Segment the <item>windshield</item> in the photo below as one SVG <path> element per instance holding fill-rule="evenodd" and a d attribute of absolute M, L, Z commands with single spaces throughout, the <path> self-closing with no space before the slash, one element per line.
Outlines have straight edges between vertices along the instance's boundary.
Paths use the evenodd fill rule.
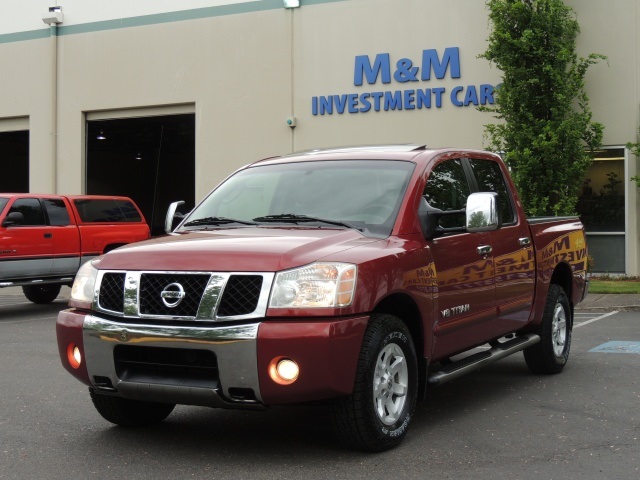
<path fill-rule="evenodd" d="M 356 160 L 352 161 L 321 161 L 253 166 L 239 172 L 218 187 L 189 215 L 181 229 L 201 228 L 210 219 L 212 225 L 221 224 L 214 219 L 224 219 L 223 224 L 228 228 L 230 219 L 239 221 L 234 226 L 242 226 L 242 222 L 252 222 L 258 225 L 282 224 L 331 228 L 356 228 L 368 236 L 385 237 L 390 234 L 404 194 L 415 165 L 411 162 L 382 160 Z"/>

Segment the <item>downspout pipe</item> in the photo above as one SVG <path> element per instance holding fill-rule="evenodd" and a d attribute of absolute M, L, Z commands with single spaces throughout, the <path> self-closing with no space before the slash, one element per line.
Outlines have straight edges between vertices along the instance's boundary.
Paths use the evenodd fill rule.
<path fill-rule="evenodd" d="M 51 160 L 53 167 L 53 174 L 51 175 L 50 186 L 53 193 L 57 193 L 57 179 L 58 173 L 57 150 L 57 142 L 58 92 L 58 27 L 56 23 L 52 23 L 50 27 L 51 47 L 51 89 L 50 126 L 51 130 L 50 141 L 50 150 Z"/>

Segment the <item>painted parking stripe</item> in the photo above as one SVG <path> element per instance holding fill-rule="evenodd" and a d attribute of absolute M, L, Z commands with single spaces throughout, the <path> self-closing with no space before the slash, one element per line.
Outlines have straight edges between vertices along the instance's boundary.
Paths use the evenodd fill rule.
<path fill-rule="evenodd" d="M 608 353 L 625 353 L 640 354 L 640 342 L 622 341 L 610 341 L 601 345 L 590 350 L 589 352 Z"/>
<path fill-rule="evenodd" d="M 613 311 L 608 313 L 607 313 L 585 321 L 581 322 L 574 323 L 573 329 L 574 328 L 575 329 L 600 320 L 618 313 L 618 311 Z"/>

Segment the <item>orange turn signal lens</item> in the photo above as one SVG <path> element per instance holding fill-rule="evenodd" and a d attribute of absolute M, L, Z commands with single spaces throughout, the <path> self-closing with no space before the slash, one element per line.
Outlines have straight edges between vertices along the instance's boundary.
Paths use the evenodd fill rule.
<path fill-rule="evenodd" d="M 299 373 L 299 367 L 295 361 L 286 357 L 275 357 L 270 363 L 268 369 L 270 378 L 276 383 L 280 385 L 289 385 L 293 383 L 298 379 Z"/>
<path fill-rule="evenodd" d="M 67 349 L 67 358 L 69 363 L 71 367 L 75 369 L 79 368 L 82 362 L 82 356 L 80 350 L 78 346 L 70 342 Z"/>

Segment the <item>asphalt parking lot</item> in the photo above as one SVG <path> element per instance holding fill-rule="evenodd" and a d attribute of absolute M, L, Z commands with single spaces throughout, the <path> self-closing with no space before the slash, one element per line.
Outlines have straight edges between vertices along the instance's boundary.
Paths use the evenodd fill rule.
<path fill-rule="evenodd" d="M 54 327 L 57 311 L 66 307 L 64 295 L 51 305 L 39 306 L 28 303 L 20 292 L 0 291 L 0 384 L 0 479 L 147 478 L 314 478 L 552 479 L 640 479 L 640 313 L 633 311 L 578 310 L 576 317 L 570 362 L 562 374 L 551 376 L 530 375 L 520 353 L 431 391 L 427 401 L 419 403 L 411 430 L 402 446 L 381 454 L 365 454 L 342 449 L 334 441 L 322 406 L 275 408 L 265 412 L 240 412 L 181 406 L 161 425 L 142 430 L 128 430 L 111 426 L 94 411 L 86 390 L 61 367 L 58 357 Z"/>

